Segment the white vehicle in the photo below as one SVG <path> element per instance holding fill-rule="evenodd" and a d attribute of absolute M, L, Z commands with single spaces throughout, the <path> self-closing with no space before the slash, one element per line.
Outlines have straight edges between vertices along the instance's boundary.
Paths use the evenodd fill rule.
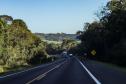
<path fill-rule="evenodd" d="M 63 51 L 61 55 L 63 57 L 67 57 L 67 52 L 65 51 Z"/>
<path fill-rule="evenodd" d="M 73 54 L 69 54 L 69 56 L 73 56 Z"/>

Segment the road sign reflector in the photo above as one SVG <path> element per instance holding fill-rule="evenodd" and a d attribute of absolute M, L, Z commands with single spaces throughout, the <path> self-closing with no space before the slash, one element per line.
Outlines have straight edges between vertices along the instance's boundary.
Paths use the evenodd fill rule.
<path fill-rule="evenodd" d="M 94 50 L 92 50 L 91 53 L 93 56 L 96 55 L 96 51 Z"/>

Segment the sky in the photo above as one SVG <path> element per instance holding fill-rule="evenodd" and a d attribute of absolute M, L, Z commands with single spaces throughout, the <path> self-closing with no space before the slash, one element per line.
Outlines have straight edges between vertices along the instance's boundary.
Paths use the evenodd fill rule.
<path fill-rule="evenodd" d="M 61 32 L 74 34 L 76 31 L 81 30 L 83 29 L 85 21 L 86 22 L 91 22 L 95 20 L 96 18 L 95 13 L 103 6 L 109 1 L 107 0 L 0 0 L 0 15 L 7 15 L 11 16 L 15 19 L 23 19 L 26 23 L 29 29 L 34 33 L 61 33 Z"/>

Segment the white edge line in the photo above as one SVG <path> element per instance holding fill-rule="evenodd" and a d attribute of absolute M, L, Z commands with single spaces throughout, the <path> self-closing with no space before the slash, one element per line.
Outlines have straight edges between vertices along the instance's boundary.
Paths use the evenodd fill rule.
<path fill-rule="evenodd" d="M 0 76 L 0 79 L 12 76 L 18 74 L 32 70 L 42 67 L 44 65 L 41 65 L 39 66 L 25 70 L 15 73 L 9 74 L 4 76 Z M 50 64 L 47 64 L 44 66 L 52 64 L 51 62 Z"/>
<path fill-rule="evenodd" d="M 37 68 L 41 67 L 41 65 L 30 69 L 29 69 L 18 72 L 10 74 L 3 76 L 0 77 L 0 78 L 4 78 L 18 74 L 32 70 Z"/>
<path fill-rule="evenodd" d="M 80 60 L 76 58 L 78 61 L 87 72 L 90 76 L 95 82 L 97 84 L 101 84 L 101 82 L 89 71 Z"/>

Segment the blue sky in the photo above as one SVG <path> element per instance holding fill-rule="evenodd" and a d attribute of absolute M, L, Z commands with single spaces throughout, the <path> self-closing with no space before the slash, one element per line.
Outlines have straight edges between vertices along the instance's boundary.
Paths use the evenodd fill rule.
<path fill-rule="evenodd" d="M 25 21 L 29 28 L 32 32 L 49 33 L 55 33 L 59 32 L 70 33 L 76 33 L 77 30 L 82 30 L 85 22 L 91 22 L 96 18 L 94 14 L 100 7 L 106 4 L 108 0 L 0 0 L 0 15 L 5 14 L 12 16 L 15 19 L 22 19 Z"/>

